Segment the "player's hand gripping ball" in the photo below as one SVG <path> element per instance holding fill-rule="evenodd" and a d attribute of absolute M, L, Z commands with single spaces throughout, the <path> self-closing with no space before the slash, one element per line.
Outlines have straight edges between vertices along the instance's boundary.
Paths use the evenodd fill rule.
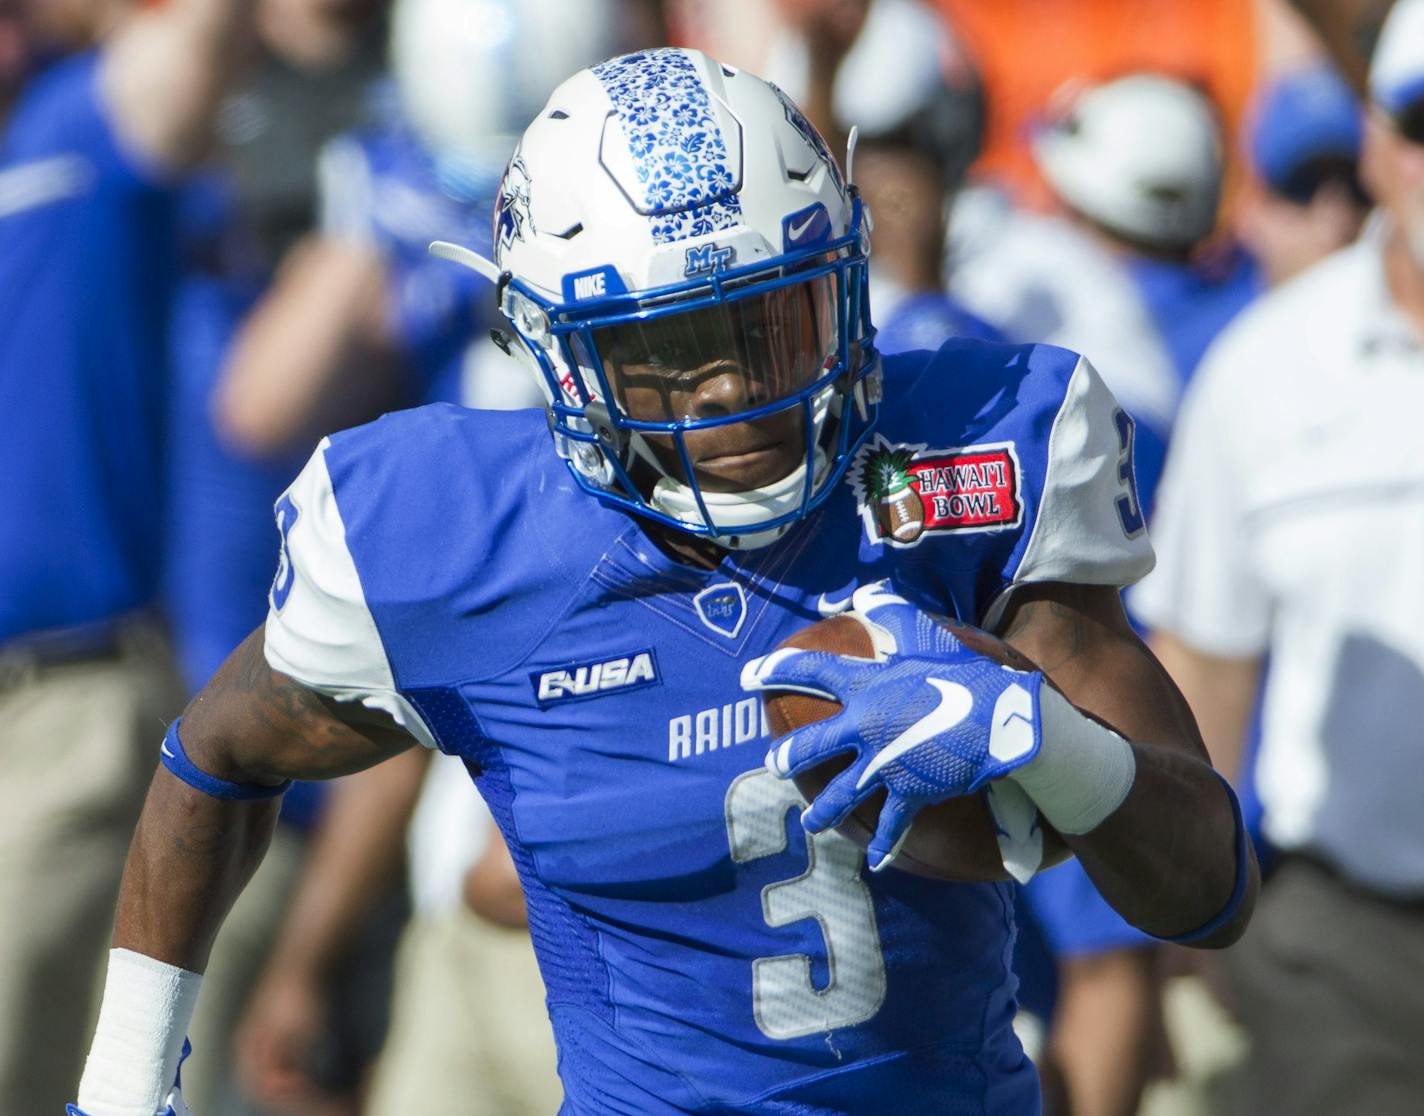
<path fill-rule="evenodd" d="M 777 776 L 792 777 L 811 803 L 802 820 L 812 833 L 834 827 L 866 849 L 873 870 L 889 864 L 919 874 L 957 881 L 1007 880 L 991 812 L 981 789 L 1035 757 L 1041 740 L 1039 694 L 1045 678 L 1029 660 L 991 634 L 926 613 L 879 582 L 856 589 L 850 612 L 819 622 L 796 634 L 770 654 L 745 664 L 742 688 L 762 693 L 775 740 L 766 763 Z M 1058 859 L 1064 851 L 1061 838 L 1047 829 L 1045 835 L 1046 860 Z"/>

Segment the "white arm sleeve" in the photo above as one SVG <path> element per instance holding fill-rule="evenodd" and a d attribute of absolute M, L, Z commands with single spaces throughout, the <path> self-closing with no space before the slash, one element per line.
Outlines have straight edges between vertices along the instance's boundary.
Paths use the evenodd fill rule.
<path fill-rule="evenodd" d="M 385 712 L 424 746 L 436 747 L 433 736 L 416 711 L 396 689 L 386 650 L 366 601 L 356 566 L 346 544 L 346 531 L 325 463 L 326 438 L 277 505 L 278 530 L 283 537 L 278 570 L 269 599 L 269 611 L 265 627 L 265 655 L 270 667 L 340 702 L 353 702 Z"/>
<path fill-rule="evenodd" d="M 1150 626 L 1172 634 L 1203 653 L 1232 657 L 1252 656 L 1265 651 L 1271 624 L 1270 598 L 1249 556 L 1249 534 L 1243 513 L 1246 432 L 1233 434 L 1234 418 L 1240 417 L 1242 402 L 1231 398 L 1232 381 L 1258 373 L 1259 365 L 1239 363 L 1229 346 L 1217 347 L 1188 390 L 1157 495 L 1152 529 L 1159 556 L 1157 569 L 1130 593 L 1129 602 L 1138 616 Z"/>
<path fill-rule="evenodd" d="M 1141 524 L 1135 484 L 1131 479 L 1131 426 L 1120 426 L 1117 417 L 1121 408 L 1087 359 L 1080 356 L 1050 434 L 1041 502 L 1027 547 L 1013 577 L 1013 584 L 1054 581 L 1093 585 L 1127 586 L 1143 577 L 1154 565 L 1153 549 Z"/>

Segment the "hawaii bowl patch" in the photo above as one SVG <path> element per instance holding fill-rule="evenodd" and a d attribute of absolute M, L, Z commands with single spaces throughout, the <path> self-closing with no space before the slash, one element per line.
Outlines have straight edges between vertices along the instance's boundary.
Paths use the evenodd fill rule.
<path fill-rule="evenodd" d="M 923 445 L 892 444 L 878 436 L 861 448 L 849 473 L 870 541 L 905 547 L 917 545 L 927 534 L 995 530 L 1019 526 L 1023 515 L 1019 466 L 1012 441 L 949 449 L 936 449 Z"/>

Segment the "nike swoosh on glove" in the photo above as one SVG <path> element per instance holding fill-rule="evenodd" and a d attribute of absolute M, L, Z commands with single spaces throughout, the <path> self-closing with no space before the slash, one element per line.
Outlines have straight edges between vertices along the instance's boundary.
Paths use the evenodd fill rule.
<path fill-rule="evenodd" d="M 884 868 L 898 851 L 917 812 L 925 806 L 971 793 L 1033 759 L 1041 743 L 1040 693 L 1043 674 L 1013 670 L 971 650 L 930 615 L 892 591 L 885 580 L 856 589 L 852 609 L 871 624 L 878 657 L 867 659 L 785 647 L 744 665 L 741 688 L 751 692 L 792 690 L 834 700 L 844 707 L 837 715 L 787 733 L 768 753 L 766 766 L 781 778 L 795 776 L 839 754 L 854 752 L 854 761 L 826 785 L 801 818 L 808 832 L 840 826 L 854 808 L 882 786 L 888 792 L 867 855 L 872 871 Z"/>

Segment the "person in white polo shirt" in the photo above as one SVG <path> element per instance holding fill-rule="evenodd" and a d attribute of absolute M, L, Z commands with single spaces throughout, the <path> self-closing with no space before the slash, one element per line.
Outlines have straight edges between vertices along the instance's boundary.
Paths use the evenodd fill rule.
<path fill-rule="evenodd" d="M 1231 957 L 1241 1016 L 1253 1045 L 1238 1095 L 1240 1112 L 1418 1114 L 1424 1099 L 1424 752 L 1424 197 L 1424 0 L 1399 0 L 1385 24 L 1372 66 L 1361 175 L 1379 207 L 1362 237 L 1249 308 L 1216 342 L 1186 397 L 1151 526 L 1159 566 L 1131 597 L 1138 613 L 1156 628 L 1159 655 L 1191 703 L 1218 768 L 1237 768 L 1263 664 L 1269 656 L 1256 767 L 1265 836 L 1283 855 L 1263 890 L 1254 925 Z"/>

